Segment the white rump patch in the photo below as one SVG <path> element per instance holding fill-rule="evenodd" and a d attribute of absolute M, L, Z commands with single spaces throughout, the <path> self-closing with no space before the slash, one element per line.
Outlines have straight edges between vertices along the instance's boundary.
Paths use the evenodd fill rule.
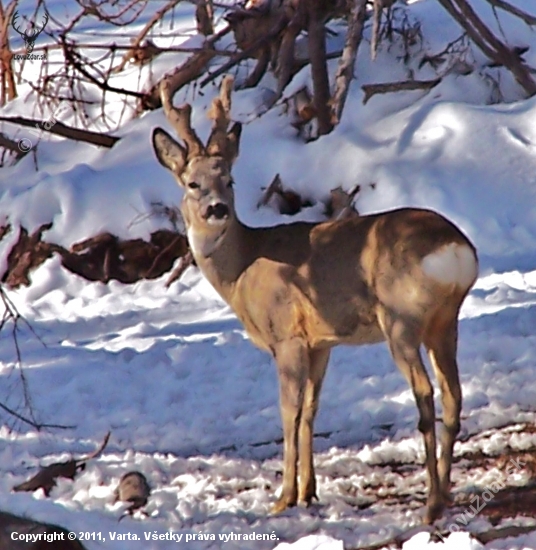
<path fill-rule="evenodd" d="M 467 245 L 456 243 L 451 243 L 444 246 L 438 250 L 426 256 L 422 261 L 422 268 L 424 273 L 441 283 L 450 284 L 455 283 L 461 288 L 468 288 L 473 284 L 477 277 L 478 273 L 478 264 L 474 253 Z"/>

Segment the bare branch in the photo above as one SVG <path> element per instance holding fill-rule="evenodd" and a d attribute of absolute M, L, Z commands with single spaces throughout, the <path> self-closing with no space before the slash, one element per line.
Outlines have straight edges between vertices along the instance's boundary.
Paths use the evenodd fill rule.
<path fill-rule="evenodd" d="M 351 12 L 349 20 L 346 40 L 343 52 L 337 70 L 335 78 L 335 90 L 332 102 L 333 110 L 334 124 L 338 124 L 340 121 L 352 78 L 358 49 L 361 42 L 366 13 L 366 0 L 356 0 Z"/>
<path fill-rule="evenodd" d="M 0 131 L 0 146 L 8 150 L 16 153 L 19 157 L 25 154 L 21 149 L 18 142 L 12 140 L 2 133 Z"/>
<path fill-rule="evenodd" d="M 274 27 L 266 34 L 257 39 L 256 41 L 247 48 L 239 52 L 226 63 L 202 80 L 200 84 L 202 88 L 223 74 L 227 73 L 231 68 L 235 66 L 243 60 L 251 56 L 256 51 L 264 45 L 268 45 L 270 41 L 278 35 L 286 26 L 288 22 L 288 18 L 286 16 L 282 16 Z"/>
<path fill-rule="evenodd" d="M 135 21 L 141 14 L 147 5 L 149 0 L 132 0 L 123 6 L 120 2 L 114 1 L 109 2 L 104 0 L 99 1 L 91 0 L 75 0 L 84 10 L 83 15 L 87 15 L 95 17 L 101 21 L 117 26 L 125 26 Z M 105 13 L 102 8 L 108 5 L 119 8 L 116 13 Z M 132 9 L 133 13 L 128 19 L 122 17 Z"/>
<path fill-rule="evenodd" d="M 265 189 L 263 194 L 257 203 L 257 209 L 262 206 L 266 206 L 274 195 L 275 194 L 280 194 L 283 192 L 282 181 L 279 173 L 274 176 L 274 177 L 270 185 Z"/>
<path fill-rule="evenodd" d="M 15 410 L 4 403 L 0 402 L 0 408 L 18 420 L 31 426 L 38 430 L 45 428 L 70 429 L 76 427 L 66 425 L 43 423 L 37 422 L 34 417 L 30 399 L 27 381 L 22 366 L 22 360 L 18 338 L 19 322 L 22 321 L 43 345 L 45 345 L 41 339 L 36 333 L 30 323 L 22 316 L 6 293 L 4 286 L 0 284 L 0 299 L 4 307 L 4 312 L 0 324 L 0 332 L 8 322 L 12 322 L 12 337 L 15 349 L 17 364 L 21 381 L 25 404 L 29 409 L 31 418 L 28 417 Z"/>
<path fill-rule="evenodd" d="M 331 190 L 329 198 L 326 204 L 326 216 L 331 219 L 337 220 L 360 216 L 357 209 L 353 203 L 354 199 L 361 189 L 361 185 L 357 185 L 349 192 L 343 190 L 341 186 Z"/>
<path fill-rule="evenodd" d="M 130 51 L 134 49 L 131 45 L 92 43 L 76 42 L 77 49 L 87 49 L 111 51 Z M 197 53 L 206 50 L 206 47 L 195 47 L 173 46 L 167 47 L 158 47 L 157 49 L 159 53 L 169 53 L 173 52 L 186 53 Z M 59 44 L 50 44 L 33 48 L 34 52 L 43 51 L 49 51 L 63 48 L 62 44 L 58 43 Z M 227 57 L 231 57 L 234 53 L 226 50 L 215 50 L 215 52 L 218 56 Z M 139 47 L 142 49 L 145 47 L 143 44 Z"/>
<path fill-rule="evenodd" d="M 0 401 L 0 408 L 12 416 L 26 424 L 30 425 L 39 431 L 43 429 L 73 429 L 77 426 L 73 425 L 66 425 L 50 423 L 39 423 L 34 420 L 30 419 L 14 410 L 6 405 Z"/>
<path fill-rule="evenodd" d="M 382 0 L 373 0 L 373 24 L 372 28 L 371 49 L 371 56 L 372 60 L 376 59 L 379 42 L 380 32 L 380 28 L 382 12 Z M 354 11 L 359 6 L 360 2 L 358 1 L 356 7 L 355 3 L 352 11 L 352 15 Z M 349 30 L 351 24 L 349 22 Z"/>
<path fill-rule="evenodd" d="M 154 13 L 150 20 L 146 24 L 134 41 L 132 45 L 123 57 L 119 65 L 112 70 L 113 73 L 121 72 L 140 46 L 142 42 L 152 28 L 167 12 L 175 7 L 181 0 L 169 0 L 161 9 Z"/>
<path fill-rule="evenodd" d="M 413 80 L 390 83 L 370 84 L 361 86 L 365 94 L 363 100 L 363 104 L 366 104 L 373 95 L 381 93 L 386 93 L 402 91 L 425 90 L 429 90 L 436 86 L 441 82 L 441 78 L 437 78 L 432 80 Z"/>
<path fill-rule="evenodd" d="M 111 433 L 109 430 L 105 435 L 103 440 L 100 446 L 92 452 L 86 456 L 77 460 L 79 461 L 84 460 L 82 461 L 87 461 L 96 458 L 102 454 L 108 443 L 111 435 Z"/>
<path fill-rule="evenodd" d="M 214 56 L 216 51 L 210 49 L 204 49 L 195 54 L 171 73 L 167 75 L 160 81 L 152 87 L 150 91 L 143 95 L 142 100 L 137 110 L 153 110 L 162 107 L 161 96 L 161 84 L 164 79 L 166 80 L 170 96 L 173 96 L 177 91 L 190 82 L 198 78 L 205 72 L 207 65 Z"/>
<path fill-rule="evenodd" d="M 143 93 L 122 88 L 118 88 L 110 85 L 105 81 L 101 81 L 95 77 L 85 69 L 71 45 L 67 44 L 64 40 L 63 44 L 65 48 L 63 48 L 65 57 L 77 71 L 101 89 L 105 91 L 109 91 L 142 99 L 145 98 L 145 94 Z"/>
<path fill-rule="evenodd" d="M 516 80 L 529 96 L 536 94 L 536 82 L 531 75 L 529 71 L 517 54 L 512 51 L 502 42 L 498 39 L 482 21 L 466 0 L 438 0 L 441 4 L 464 29 L 468 35 L 481 50 L 484 54 L 497 63 L 506 67 L 512 74 Z"/>
<path fill-rule="evenodd" d="M 178 265 L 172 272 L 165 284 L 165 287 L 168 288 L 172 285 L 172 283 L 178 280 L 190 265 L 194 265 L 194 260 L 192 252 L 189 250 L 180 260 Z"/>
<path fill-rule="evenodd" d="M 281 178 L 279 174 L 276 174 L 271 183 L 264 191 L 262 196 L 257 204 L 257 208 L 271 204 L 279 213 L 287 215 L 294 215 L 303 209 L 301 208 L 311 206 L 312 204 L 308 199 L 304 198 L 292 190 L 284 190 Z"/>
<path fill-rule="evenodd" d="M 488 3 L 495 7 L 512 14 L 521 19 L 528 25 L 532 26 L 536 25 L 536 16 L 528 13 L 513 5 L 509 3 L 504 0 L 487 0 Z"/>
<path fill-rule="evenodd" d="M 246 88 L 251 88 L 257 86 L 265 74 L 269 64 L 270 58 L 270 50 L 267 46 L 261 49 L 261 50 L 255 67 L 241 86 L 244 90 Z"/>
<path fill-rule="evenodd" d="M 119 137 L 97 132 L 70 127 L 59 121 L 54 121 L 54 124 L 47 124 L 47 121 L 43 121 L 32 119 L 28 119 L 19 116 L 11 117 L 0 116 L 0 121 L 16 124 L 22 126 L 34 128 L 77 141 L 80 141 L 103 147 L 110 148 L 120 139 Z"/>

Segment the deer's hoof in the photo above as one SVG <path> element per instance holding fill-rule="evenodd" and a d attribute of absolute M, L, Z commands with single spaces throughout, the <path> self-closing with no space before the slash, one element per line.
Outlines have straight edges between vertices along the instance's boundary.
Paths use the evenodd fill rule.
<path fill-rule="evenodd" d="M 449 490 L 448 492 L 443 492 L 443 500 L 444 506 L 448 508 L 453 506 L 455 502 L 453 497 Z"/>
<path fill-rule="evenodd" d="M 298 492 L 298 505 L 302 507 L 309 507 L 313 500 L 319 501 L 316 491 L 316 485 L 314 477 L 311 477 L 309 482 L 300 486 Z"/>
<path fill-rule="evenodd" d="M 424 520 L 424 524 L 429 525 L 433 524 L 436 520 L 440 518 L 443 512 L 445 506 L 443 501 L 429 501 L 427 505 L 427 510 L 425 514 Z"/>
<path fill-rule="evenodd" d="M 272 515 L 278 514 L 296 505 L 296 498 L 293 499 L 281 496 L 272 507 L 270 511 Z"/>
<path fill-rule="evenodd" d="M 319 501 L 319 499 L 315 491 L 312 493 L 307 495 L 303 497 L 299 497 L 298 500 L 298 506 L 305 508 L 307 508 L 311 505 L 313 501 Z"/>

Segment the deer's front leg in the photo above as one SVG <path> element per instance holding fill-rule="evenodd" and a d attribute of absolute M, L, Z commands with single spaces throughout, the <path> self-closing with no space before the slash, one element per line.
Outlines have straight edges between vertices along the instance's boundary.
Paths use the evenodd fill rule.
<path fill-rule="evenodd" d="M 299 435 L 299 485 L 298 502 L 309 505 L 314 498 L 318 499 L 316 492 L 316 483 L 313 459 L 313 448 L 314 420 L 318 407 L 319 396 L 330 353 L 329 349 L 311 351 L 309 357 L 309 370 L 305 388 Z"/>
<path fill-rule="evenodd" d="M 279 343 L 275 349 L 275 358 L 277 364 L 280 388 L 280 404 L 284 439 L 283 460 L 283 481 L 281 495 L 272 508 L 272 513 L 278 513 L 296 504 L 298 495 L 297 480 L 298 448 L 298 435 L 303 403 L 305 387 L 309 369 L 309 356 L 307 346 L 302 338 L 293 338 Z"/>

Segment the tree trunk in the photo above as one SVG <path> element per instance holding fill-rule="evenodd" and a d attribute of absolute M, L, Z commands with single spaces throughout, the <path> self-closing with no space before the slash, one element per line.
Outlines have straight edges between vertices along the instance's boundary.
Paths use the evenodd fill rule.
<path fill-rule="evenodd" d="M 17 3 L 15 0 L 8 4 L 5 10 L 1 0 L 0 1 L 0 84 L 1 88 L 0 93 L 0 106 L 4 106 L 7 101 L 11 101 L 17 97 L 17 93 L 12 62 L 13 55 L 10 48 L 9 42 L 8 29 L 12 15 Z"/>
<path fill-rule="evenodd" d="M 318 136 L 328 134 L 333 129 L 332 114 L 330 103 L 331 98 L 329 81 L 326 58 L 325 31 L 323 16 L 323 2 L 320 0 L 308 0 L 307 4 L 309 17 L 308 26 L 308 38 L 309 54 L 311 62 L 312 75 L 314 92 L 313 102 L 317 113 L 318 125 Z"/>

